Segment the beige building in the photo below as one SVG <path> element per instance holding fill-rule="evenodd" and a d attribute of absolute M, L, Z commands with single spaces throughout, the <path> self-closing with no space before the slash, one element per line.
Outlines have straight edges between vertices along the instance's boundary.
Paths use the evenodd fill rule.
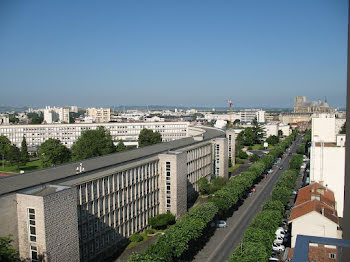
<path fill-rule="evenodd" d="M 187 212 L 189 200 L 198 189 L 197 181 L 202 177 L 221 176 L 227 177 L 228 155 L 228 142 L 224 131 L 202 127 L 202 132 L 197 131 L 195 136 L 133 150 L 62 165 L 55 167 L 0 179 L 0 236 L 12 234 L 15 248 L 19 250 L 21 258 L 35 259 L 42 255 L 48 261 L 93 261 L 98 258 L 102 261 L 119 250 L 129 236 L 147 228 L 148 218 L 169 210 L 179 218 Z"/>
<path fill-rule="evenodd" d="M 7 114 L 0 114 L 0 125 L 9 125 L 9 115 Z"/>
<path fill-rule="evenodd" d="M 294 100 L 294 113 L 329 113 L 334 112 L 334 109 L 333 109 L 328 105 L 326 97 L 324 101 L 319 100 L 317 101 L 309 101 L 309 103 L 306 99 L 306 96 L 296 96 Z"/>
<path fill-rule="evenodd" d="M 0 134 L 5 136 L 15 145 L 20 148 L 23 137 L 23 135 L 26 139 L 28 147 L 33 151 L 37 150 L 41 144 L 50 138 L 59 139 L 61 143 L 70 148 L 79 137 L 84 130 L 95 130 L 98 126 L 102 126 L 109 131 L 116 144 L 117 144 L 119 140 L 123 140 L 124 144 L 127 145 L 137 146 L 139 133 L 144 128 L 151 129 L 160 133 L 164 142 L 175 140 L 189 136 L 189 122 L 139 122 L 137 123 L 95 123 L 63 124 L 29 125 L 14 125 L 0 126 Z"/>
<path fill-rule="evenodd" d="M 111 109 L 109 108 L 87 108 L 86 111 L 86 116 L 92 118 L 94 122 L 99 123 L 110 122 L 111 120 Z"/>

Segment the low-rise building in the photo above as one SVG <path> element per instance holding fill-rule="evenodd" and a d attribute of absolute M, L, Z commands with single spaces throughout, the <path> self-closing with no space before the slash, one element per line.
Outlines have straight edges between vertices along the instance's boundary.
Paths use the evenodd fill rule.
<path fill-rule="evenodd" d="M 319 183 L 314 183 L 299 190 L 296 202 L 293 208 L 288 222 L 291 223 L 291 247 L 295 248 L 296 238 L 298 234 L 334 238 L 342 238 L 341 232 L 339 229 L 339 222 L 336 207 L 336 203 L 333 191 Z"/>

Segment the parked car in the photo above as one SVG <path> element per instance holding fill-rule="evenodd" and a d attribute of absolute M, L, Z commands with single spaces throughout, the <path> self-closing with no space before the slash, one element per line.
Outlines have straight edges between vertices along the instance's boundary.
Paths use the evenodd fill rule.
<path fill-rule="evenodd" d="M 276 238 L 273 243 L 280 244 L 284 243 L 283 242 L 284 237 L 282 235 L 280 236 L 276 236 Z"/>
<path fill-rule="evenodd" d="M 281 221 L 279 224 L 280 227 L 285 226 L 289 225 L 288 224 L 288 222 L 286 221 Z"/>
<path fill-rule="evenodd" d="M 283 169 L 282 165 L 280 168 L 279 166 L 279 170 L 283 170 Z"/>
<path fill-rule="evenodd" d="M 227 226 L 226 222 L 223 220 L 218 220 L 216 223 L 214 222 L 211 223 L 211 227 L 224 228 Z"/>
<path fill-rule="evenodd" d="M 284 251 L 285 249 L 284 245 L 281 245 L 274 243 L 273 242 L 272 247 L 273 251 L 280 252 Z"/>

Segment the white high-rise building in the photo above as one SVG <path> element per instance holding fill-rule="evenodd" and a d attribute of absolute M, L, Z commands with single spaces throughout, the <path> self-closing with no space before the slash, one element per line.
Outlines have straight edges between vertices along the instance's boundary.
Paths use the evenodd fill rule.
<path fill-rule="evenodd" d="M 337 205 L 338 216 L 343 217 L 344 193 L 345 158 L 345 135 L 340 135 L 336 127 L 339 120 L 329 115 L 312 119 L 312 143 L 310 155 L 310 178 L 311 182 L 318 182 L 326 186 L 334 192 L 335 198 Z"/>
<path fill-rule="evenodd" d="M 86 112 L 86 116 L 92 118 L 94 122 L 99 123 L 106 122 L 110 122 L 111 118 L 111 109 L 109 108 L 87 108 Z"/>

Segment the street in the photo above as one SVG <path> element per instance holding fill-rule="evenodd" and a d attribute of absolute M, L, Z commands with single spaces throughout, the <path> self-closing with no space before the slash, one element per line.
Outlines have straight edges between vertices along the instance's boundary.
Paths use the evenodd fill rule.
<path fill-rule="evenodd" d="M 256 191 L 244 201 L 244 203 L 233 213 L 232 217 L 228 218 L 226 222 L 228 227 L 224 228 L 218 228 L 215 233 L 210 239 L 199 253 L 195 256 L 194 261 L 202 262 L 203 261 L 222 262 L 227 261 L 235 249 L 239 245 L 244 233 L 254 217 L 258 214 L 264 202 L 269 199 L 272 190 L 276 182 L 282 173 L 284 171 L 288 168 L 288 164 L 291 156 L 287 155 L 282 161 L 273 168 L 273 173 L 266 178 L 263 179 L 260 183 L 255 186 Z M 295 153 L 296 148 L 300 145 L 301 137 L 298 136 L 295 143 L 292 144 L 290 153 Z M 283 166 L 283 171 L 278 169 Z"/>

